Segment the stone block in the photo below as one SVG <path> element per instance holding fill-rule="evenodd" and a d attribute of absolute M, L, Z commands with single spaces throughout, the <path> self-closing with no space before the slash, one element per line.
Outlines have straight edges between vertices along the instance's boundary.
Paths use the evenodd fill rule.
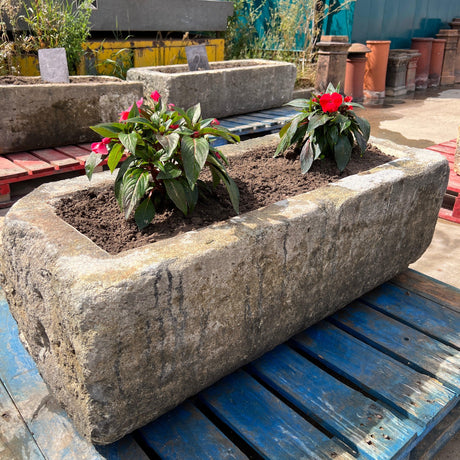
<path fill-rule="evenodd" d="M 99 135 L 93 132 L 89 127 L 102 122 L 112 122 L 118 120 L 119 114 L 142 96 L 142 84 L 134 82 L 126 82 L 114 77 L 97 77 L 75 76 L 70 83 L 40 83 L 40 77 L 20 77 L 35 84 L 0 84 L 0 101 L 2 101 L 2 110 L 0 114 L 0 153 L 20 152 L 25 150 L 45 148 L 89 142 L 100 139 Z"/>
<path fill-rule="evenodd" d="M 435 152 L 400 147 L 388 142 L 371 139 L 372 143 L 399 159 L 366 172 L 208 227 L 115 255 L 109 254 L 55 215 L 53 202 L 75 191 L 113 183 L 114 178 L 107 172 L 95 175 L 91 184 L 83 177 L 43 185 L 17 202 L 5 217 L 0 256 L 1 284 L 27 347 L 49 387 L 84 436 L 95 443 L 110 443 L 159 416 L 224 376 L 249 362 L 404 270 L 421 256 L 430 243 L 448 180 L 449 168 L 447 160 Z M 258 145 L 274 146 L 278 138 L 270 136 L 221 148 L 230 157 Z"/>
<path fill-rule="evenodd" d="M 210 70 L 189 71 L 187 65 L 179 65 L 130 68 L 127 74 L 127 81 L 133 81 L 142 82 L 144 86 L 144 97 L 149 98 L 151 93 L 156 89 L 167 103 L 173 103 L 177 106 L 186 109 L 200 101 L 203 117 L 222 117 L 262 110 L 281 106 L 291 100 L 296 76 L 296 65 L 286 62 L 254 59 L 252 60 L 242 60 L 209 62 Z"/>

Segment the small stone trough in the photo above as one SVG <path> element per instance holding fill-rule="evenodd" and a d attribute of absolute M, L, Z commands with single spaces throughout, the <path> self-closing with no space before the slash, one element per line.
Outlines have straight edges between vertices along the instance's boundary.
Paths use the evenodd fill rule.
<path fill-rule="evenodd" d="M 96 174 L 91 183 L 84 177 L 43 185 L 16 203 L 5 217 L 2 239 L 0 280 L 24 341 L 46 382 L 82 434 L 94 443 L 110 443 L 159 416 L 201 390 L 401 272 L 421 256 L 430 243 L 446 186 L 449 172 L 448 162 L 438 154 L 427 150 L 405 149 L 372 138 L 373 143 L 397 159 L 366 172 L 208 227 L 115 255 L 109 254 L 55 215 L 53 202 L 75 191 L 113 182 L 110 173 Z M 275 137 L 269 136 L 222 148 L 229 156 L 261 144 L 274 145 Z"/>
<path fill-rule="evenodd" d="M 291 63 L 258 59 L 240 60 L 209 62 L 210 70 L 189 71 L 187 65 L 178 65 L 132 68 L 128 70 L 127 81 L 141 81 L 144 86 L 144 97 L 148 98 L 153 91 L 158 91 L 165 101 L 180 107 L 187 108 L 199 103 L 204 117 L 222 117 L 252 112 L 281 106 L 292 99 L 296 74 L 296 66 Z"/>
<path fill-rule="evenodd" d="M 39 77 L 20 77 L 27 84 L 2 84 L 0 79 L 0 100 L 2 104 L 0 115 L 0 154 L 89 142 L 101 138 L 88 127 L 93 125 L 118 119 L 119 114 L 142 96 L 142 85 L 137 82 L 127 82 L 114 77 L 100 76 L 74 76 L 69 83 L 42 83 Z"/>

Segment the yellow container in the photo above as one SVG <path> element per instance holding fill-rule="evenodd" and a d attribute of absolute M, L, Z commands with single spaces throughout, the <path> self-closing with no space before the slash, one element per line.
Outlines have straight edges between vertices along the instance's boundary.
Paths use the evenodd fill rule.
<path fill-rule="evenodd" d="M 85 53 L 77 69 L 77 74 L 82 75 L 92 74 L 122 76 L 131 67 L 137 67 L 181 64 L 186 63 L 185 46 L 205 44 L 209 61 L 224 61 L 224 39 L 194 39 L 156 40 L 134 39 L 136 40 L 118 40 L 88 41 L 83 46 Z M 21 75 L 28 76 L 39 76 L 38 58 L 32 54 L 18 58 L 16 65 L 19 69 Z"/>

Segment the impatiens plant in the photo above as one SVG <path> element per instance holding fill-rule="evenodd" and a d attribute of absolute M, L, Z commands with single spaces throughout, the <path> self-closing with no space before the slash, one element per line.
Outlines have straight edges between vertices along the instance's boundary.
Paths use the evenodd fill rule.
<path fill-rule="evenodd" d="M 309 99 L 297 99 L 286 104 L 301 110 L 280 131 L 281 140 L 275 152 L 276 157 L 293 145 L 300 151 L 301 172 L 305 173 L 309 171 L 314 160 L 330 157 L 335 159 L 338 169 L 342 172 L 349 162 L 353 147 L 356 143 L 362 156 L 365 152 L 370 134 L 370 126 L 367 120 L 356 115 L 352 108 L 363 106 L 352 102 L 352 97 L 343 97 L 333 85 L 329 84 L 325 93 L 321 95 L 316 95 Z"/>
<path fill-rule="evenodd" d="M 140 229 L 146 227 L 153 219 L 159 208 L 167 206 L 170 201 L 186 215 L 195 208 L 201 192 L 207 189 L 205 184 L 198 179 L 201 171 L 206 165 L 211 170 L 213 186 L 218 185 L 222 181 L 227 189 L 234 209 L 238 214 L 239 198 L 238 188 L 226 171 L 227 158 L 211 144 L 211 138 L 220 137 L 232 143 L 240 141 L 238 137 L 222 127 L 216 119 L 202 119 L 200 103 L 185 111 L 170 104 L 166 106 L 157 91 L 151 94 L 152 106 L 146 105 L 142 98 L 121 114 L 119 122 L 95 125 L 91 128 L 103 137 L 102 142 L 92 143 L 92 152 L 86 162 L 85 168 L 87 176 L 91 179 L 94 169 L 102 160 L 107 159 L 107 164 L 111 172 L 118 166 L 124 154 L 128 155 L 119 168 L 115 183 L 115 196 L 127 220 L 134 213 L 134 219 Z"/>

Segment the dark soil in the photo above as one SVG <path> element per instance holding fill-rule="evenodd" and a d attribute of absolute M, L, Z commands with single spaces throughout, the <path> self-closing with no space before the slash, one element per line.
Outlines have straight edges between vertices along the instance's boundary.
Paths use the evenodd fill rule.
<path fill-rule="evenodd" d="M 58 84 L 56 83 L 46 82 L 41 79 L 41 77 L 30 77 L 7 75 L 9 76 L 0 76 L 0 85 L 25 85 L 48 84 Z M 86 83 L 84 84 L 92 83 L 96 83 L 107 82 L 107 78 L 95 76 L 83 76 L 76 78 L 71 76 L 69 77 L 70 83 Z"/>
<path fill-rule="evenodd" d="M 112 187 L 94 189 L 78 192 L 62 199 L 56 205 L 57 214 L 67 222 L 108 252 L 114 254 L 212 224 L 226 219 L 235 215 L 225 188 L 221 184 L 216 190 L 214 195 L 199 203 L 193 213 L 186 217 L 178 209 L 167 209 L 156 215 L 153 222 L 143 230 L 139 231 L 133 219 L 126 221 L 119 209 L 115 199 Z M 312 168 L 306 175 L 302 175 L 298 158 L 292 159 L 292 152 L 284 157 L 273 158 L 273 149 L 262 148 L 245 155 L 231 159 L 228 171 L 238 186 L 240 193 L 240 213 L 244 213 L 311 190 L 344 177 L 368 170 L 394 159 L 384 154 L 375 147 L 368 145 L 368 150 L 363 157 L 355 154 L 345 170 L 341 175 L 332 160 L 326 159 L 314 162 Z M 210 184 L 210 174 L 206 171 L 199 177 Z"/>

